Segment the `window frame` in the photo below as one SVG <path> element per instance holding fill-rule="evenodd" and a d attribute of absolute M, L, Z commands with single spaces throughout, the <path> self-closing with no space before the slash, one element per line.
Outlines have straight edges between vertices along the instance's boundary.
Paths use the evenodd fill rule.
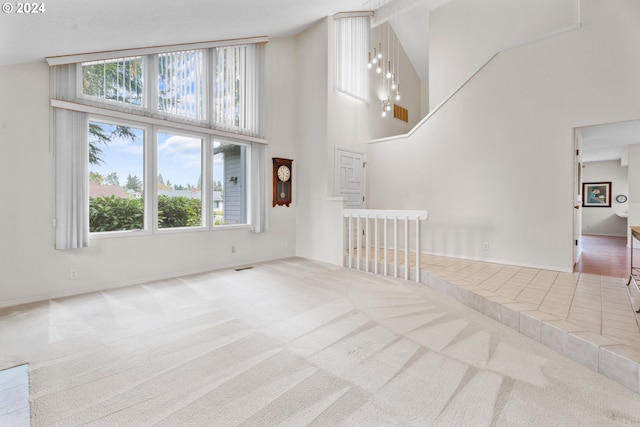
<path fill-rule="evenodd" d="M 87 123 L 96 122 L 117 126 L 129 126 L 138 128 L 144 130 L 143 151 L 143 186 L 146 182 L 146 179 L 150 168 L 148 164 L 148 154 L 150 147 L 150 143 L 149 138 L 152 126 L 147 124 L 131 121 L 126 122 L 106 116 L 92 114 L 87 116 Z M 149 227 L 148 217 L 147 213 L 149 204 L 148 195 L 149 191 L 144 191 L 143 198 L 143 204 L 144 208 L 143 215 L 143 229 L 137 230 L 121 230 L 113 231 L 93 232 L 89 231 L 89 239 L 97 239 L 114 237 L 151 235 L 151 231 Z"/>
<path fill-rule="evenodd" d="M 209 182 L 211 186 L 208 194 L 211 199 L 209 212 L 210 216 L 210 226 L 213 228 L 226 228 L 226 229 L 238 227 L 251 226 L 250 218 L 251 204 L 250 206 L 252 190 L 251 185 L 252 179 L 250 166 L 252 161 L 251 152 L 251 145 L 246 142 L 234 140 L 230 138 L 224 138 L 212 136 L 210 143 L 210 151 L 209 153 L 211 165 L 211 178 Z M 242 211 L 246 222 L 242 224 L 225 224 L 215 225 L 213 190 L 215 186 L 213 180 L 215 171 L 213 168 L 214 164 L 215 146 L 216 141 L 224 143 L 236 145 L 245 149 L 241 156 L 241 163 L 240 167 L 244 178 L 243 198 Z M 224 189 L 224 180 L 223 187 Z"/>
<path fill-rule="evenodd" d="M 55 125 L 51 130 L 54 145 L 61 138 L 65 149 L 78 142 L 87 143 L 88 128 L 82 131 L 82 126 L 70 127 L 71 120 L 80 123 L 89 121 L 135 127 L 144 129 L 143 158 L 145 188 L 157 188 L 157 128 L 181 134 L 194 132 L 203 142 L 202 148 L 203 226 L 157 229 L 157 191 L 144 191 L 144 228 L 140 230 L 125 230 L 102 232 L 89 232 L 88 216 L 78 214 L 79 208 L 66 206 L 65 201 L 73 191 L 73 186 L 65 180 L 56 190 L 56 205 L 65 206 L 55 213 L 66 226 L 56 229 L 56 249 L 86 247 L 91 239 L 138 236 L 179 232 L 194 232 L 237 229 L 247 229 L 260 233 L 268 229 L 266 212 L 268 193 L 261 183 L 266 177 L 266 150 L 269 142 L 265 137 L 265 104 L 266 89 L 264 84 L 265 64 L 265 44 L 269 41 L 268 37 L 249 37 L 251 38 L 109 51 L 51 57 L 46 58 L 51 73 L 50 106 L 54 118 L 57 111 L 80 113 L 74 116 L 61 116 L 60 129 L 65 129 L 65 134 L 57 134 Z M 204 120 L 195 120 L 187 116 L 176 115 L 160 110 L 157 104 L 159 87 L 157 61 L 149 62 L 160 54 L 202 49 L 205 54 L 204 66 L 206 79 Z M 251 67 L 245 68 L 241 80 L 244 86 L 251 84 L 251 96 L 242 98 L 252 109 L 250 119 L 245 125 L 230 129 L 216 123 L 214 116 L 214 59 L 213 48 L 245 46 Z M 243 166 L 246 183 L 243 193 L 244 223 L 215 225 L 213 207 L 213 140 L 218 140 L 246 147 Z M 83 94 L 83 63 L 116 61 L 120 59 L 141 57 L 144 81 L 141 106 Z M 56 156 L 56 168 L 71 169 L 88 180 L 88 157 L 86 163 L 72 162 L 73 150 L 61 150 L 64 154 L 59 162 Z M 70 241 L 67 234 L 69 230 L 83 237 L 83 242 Z M 89 205 L 88 188 L 81 200 L 87 199 L 85 206 Z M 67 137 L 67 126 L 72 130 Z"/>
<path fill-rule="evenodd" d="M 345 12 L 334 15 L 334 27 L 333 31 L 335 48 L 334 61 L 334 87 L 337 92 L 358 100 L 368 104 L 371 102 L 370 90 L 370 77 L 367 71 L 365 57 L 366 53 L 370 48 L 370 29 L 372 12 Z M 360 35 L 357 43 L 347 37 L 345 29 L 347 23 L 352 24 L 355 19 L 366 19 L 366 24 L 358 26 L 359 29 L 364 26 L 368 27 L 365 33 Z M 364 80 L 360 88 L 363 92 L 359 93 L 347 82 L 343 78 L 344 74 L 348 74 L 353 78 L 354 73 L 361 76 L 357 81 Z M 352 55 L 346 56 L 346 52 L 361 51 L 361 57 L 356 57 Z M 347 42 L 355 42 L 351 45 Z M 344 59 L 348 57 L 348 62 Z"/>
<path fill-rule="evenodd" d="M 178 233 L 203 232 L 236 229 L 250 229 L 252 224 L 250 219 L 251 181 L 251 143 L 238 138 L 223 137 L 174 127 L 169 124 L 165 125 L 143 123 L 132 120 L 124 120 L 96 114 L 89 114 L 87 123 L 96 122 L 112 125 L 129 126 L 144 130 L 143 155 L 143 169 L 144 207 L 143 220 L 144 228 L 140 230 L 124 230 L 100 232 L 89 232 L 89 239 L 98 239 L 169 234 Z M 157 220 L 158 212 L 158 136 L 161 132 L 201 139 L 201 162 L 202 184 L 201 193 L 202 215 L 202 225 L 189 227 L 160 228 Z M 243 206 L 245 222 L 241 224 L 224 224 L 216 225 L 213 213 L 214 203 L 213 197 L 214 157 L 214 145 L 215 141 L 236 145 L 245 148 L 244 161 L 240 164 L 244 175 L 245 185 L 243 197 Z"/>
<path fill-rule="evenodd" d="M 208 166 L 206 163 L 205 154 L 210 143 L 209 139 L 206 135 L 185 131 L 177 130 L 164 126 L 153 126 L 153 148 L 154 152 L 152 158 L 154 170 L 152 185 L 153 206 L 152 204 L 153 215 L 151 216 L 152 224 L 153 234 L 162 234 L 174 232 L 193 231 L 204 231 L 208 230 L 208 219 L 206 209 L 209 202 L 204 192 L 209 185 L 209 179 Z M 202 177 L 201 200 L 201 226 L 192 226 L 164 228 L 159 227 L 158 220 L 158 201 L 159 197 L 158 190 L 158 177 L 159 173 L 158 162 L 158 152 L 159 148 L 158 141 L 158 133 L 169 133 L 180 136 L 186 136 L 192 138 L 200 138 L 201 142 L 200 153 L 200 165 Z"/>
<path fill-rule="evenodd" d="M 83 90 L 83 64 L 90 62 L 108 62 L 110 59 L 105 59 L 93 61 L 84 61 L 76 64 L 76 98 L 84 100 L 92 105 L 105 105 L 110 106 L 112 110 L 130 111 L 134 111 L 138 114 L 143 114 L 148 108 L 151 91 L 148 84 L 150 73 L 148 62 L 148 56 L 142 55 L 136 55 L 132 57 L 128 56 L 119 58 L 114 58 L 111 60 L 116 61 L 120 59 L 141 58 L 143 71 L 143 81 L 142 100 L 141 105 L 120 102 L 104 98 L 97 97 L 92 95 L 85 94 Z"/>
<path fill-rule="evenodd" d="M 153 90 L 149 87 L 149 93 L 147 97 L 150 105 L 145 106 L 151 113 L 160 117 L 164 117 L 179 121 L 186 121 L 192 123 L 213 124 L 211 108 L 209 98 L 211 95 L 212 80 L 211 71 L 213 67 L 211 49 L 184 49 L 182 50 L 159 53 L 151 55 L 147 55 L 148 61 L 153 63 L 153 66 L 148 67 L 148 71 L 145 71 L 145 76 L 152 84 Z M 159 86 L 160 82 L 159 67 L 159 56 L 191 51 L 202 51 L 202 63 L 203 67 L 202 71 L 203 109 L 201 119 L 193 118 L 173 113 L 159 108 Z M 144 89 L 147 90 L 147 84 Z"/>

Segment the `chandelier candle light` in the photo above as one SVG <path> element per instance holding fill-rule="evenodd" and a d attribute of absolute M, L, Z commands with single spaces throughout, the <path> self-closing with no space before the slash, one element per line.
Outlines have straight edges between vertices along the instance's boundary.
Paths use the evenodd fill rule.
<path fill-rule="evenodd" d="M 367 69 L 375 69 L 377 74 L 381 74 L 383 90 L 387 93 L 385 98 L 384 94 L 381 98 L 382 118 L 386 117 L 387 113 L 391 111 L 393 105 L 391 100 L 392 92 L 395 92 L 394 100 L 397 101 L 401 100 L 399 79 L 400 75 L 399 65 L 400 61 L 400 48 L 399 39 L 394 33 L 392 36 L 392 27 L 391 19 L 395 20 L 395 28 L 399 33 L 399 13 L 397 0 L 395 2 L 395 11 L 386 21 L 387 25 L 383 27 L 382 16 L 375 23 L 372 19 L 370 37 L 371 41 L 370 45 L 374 47 L 368 53 Z M 374 17 L 381 12 L 381 6 L 390 4 L 390 1 L 384 0 L 379 0 L 374 9 Z M 383 69 L 386 60 L 386 72 L 383 74 Z M 383 44 L 385 48 L 383 51 Z"/>

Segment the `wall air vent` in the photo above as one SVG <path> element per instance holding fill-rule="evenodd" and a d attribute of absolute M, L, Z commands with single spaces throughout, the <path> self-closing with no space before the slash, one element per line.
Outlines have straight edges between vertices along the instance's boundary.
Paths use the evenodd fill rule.
<path fill-rule="evenodd" d="M 408 122 L 408 110 L 396 104 L 394 104 L 394 118 L 396 118 L 405 122 Z"/>

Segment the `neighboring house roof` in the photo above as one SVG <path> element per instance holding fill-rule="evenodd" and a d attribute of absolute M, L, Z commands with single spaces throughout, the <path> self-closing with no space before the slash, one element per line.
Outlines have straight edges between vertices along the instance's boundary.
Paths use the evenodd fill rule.
<path fill-rule="evenodd" d="M 185 190 L 162 190 L 158 189 L 158 195 L 165 195 L 175 197 L 185 197 L 192 198 L 201 199 L 201 191 Z"/>
<path fill-rule="evenodd" d="M 90 198 L 104 197 L 108 197 L 113 196 L 117 198 L 129 198 L 123 188 L 117 185 L 102 185 L 98 183 L 94 182 L 90 182 L 89 192 Z"/>
<path fill-rule="evenodd" d="M 180 196 L 201 199 L 201 191 L 197 190 L 198 191 L 190 190 L 158 190 L 158 195 L 164 195 L 176 197 Z M 213 191 L 214 201 L 223 200 L 222 193 L 221 191 Z"/>

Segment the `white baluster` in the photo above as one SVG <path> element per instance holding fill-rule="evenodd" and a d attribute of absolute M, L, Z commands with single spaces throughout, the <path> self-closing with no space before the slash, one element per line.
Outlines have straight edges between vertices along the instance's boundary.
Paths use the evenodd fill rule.
<path fill-rule="evenodd" d="M 357 217 L 357 269 L 360 270 L 361 268 L 361 232 L 360 234 L 361 226 L 361 219 L 359 215 Z"/>
<path fill-rule="evenodd" d="M 374 233 L 374 241 L 375 239 L 374 246 L 374 263 L 375 261 L 374 270 L 374 274 L 378 274 L 379 267 L 378 269 L 379 247 L 379 243 L 378 222 L 378 215 L 376 214 L 374 218 L 374 228 L 375 226 Z"/>
<path fill-rule="evenodd" d="M 366 261 L 365 268 L 365 272 L 369 272 L 370 249 L 370 245 L 369 228 L 370 220 L 369 216 L 365 216 L 365 245 L 366 243 L 365 256 Z"/>
<path fill-rule="evenodd" d="M 388 219 L 385 215 L 384 220 L 384 275 L 387 276 L 388 274 Z"/>
<path fill-rule="evenodd" d="M 352 217 L 353 216 L 349 215 L 348 220 L 348 240 L 349 244 L 348 253 L 349 255 L 348 264 L 350 270 L 352 266 L 353 246 Z"/>
<path fill-rule="evenodd" d="M 415 268 L 416 274 L 416 282 L 420 283 L 421 280 L 420 275 L 420 254 L 421 248 L 420 223 L 420 219 L 418 216 L 416 219 L 416 270 Z"/>
<path fill-rule="evenodd" d="M 396 214 L 394 217 L 394 277 L 397 278 L 398 276 L 398 218 Z"/>
<path fill-rule="evenodd" d="M 405 233 L 404 231 L 405 237 L 405 243 L 404 247 L 405 253 L 405 280 L 409 280 L 409 218 L 407 214 L 404 221 L 405 223 Z"/>

